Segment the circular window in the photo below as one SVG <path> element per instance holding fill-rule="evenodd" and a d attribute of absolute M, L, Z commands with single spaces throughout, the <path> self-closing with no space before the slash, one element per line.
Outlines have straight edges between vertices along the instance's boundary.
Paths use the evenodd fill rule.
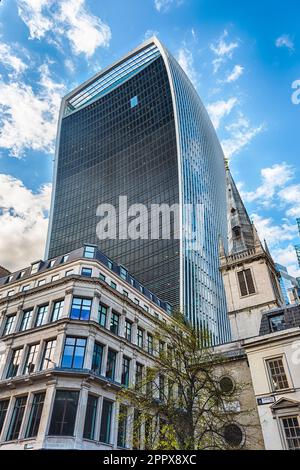
<path fill-rule="evenodd" d="M 221 378 L 219 383 L 221 391 L 225 394 L 229 394 L 233 392 L 235 388 L 235 384 L 233 380 L 233 379 L 228 376 L 225 376 Z"/>
<path fill-rule="evenodd" d="M 224 439 L 227 444 L 232 447 L 239 447 L 243 444 L 244 436 L 242 429 L 236 424 L 232 423 L 224 426 L 223 433 Z"/>

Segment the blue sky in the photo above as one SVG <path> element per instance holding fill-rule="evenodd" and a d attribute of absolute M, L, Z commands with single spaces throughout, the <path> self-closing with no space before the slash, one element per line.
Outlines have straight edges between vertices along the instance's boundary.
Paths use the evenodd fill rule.
<path fill-rule="evenodd" d="M 43 256 L 50 198 L 56 125 L 61 96 L 86 79 L 136 46 L 147 37 L 156 34 L 179 61 L 191 79 L 208 109 L 249 212 L 257 227 L 261 236 L 266 238 L 275 259 L 288 267 L 292 275 L 299 275 L 293 245 L 299 242 L 295 218 L 300 216 L 300 197 L 299 146 L 300 96 L 291 86 L 300 86 L 300 33 L 299 28 L 300 4 L 298 0 L 276 1 L 272 0 L 253 0 L 249 2 L 234 0 L 2 0 L 0 5 L 0 263 L 14 270 Z"/>

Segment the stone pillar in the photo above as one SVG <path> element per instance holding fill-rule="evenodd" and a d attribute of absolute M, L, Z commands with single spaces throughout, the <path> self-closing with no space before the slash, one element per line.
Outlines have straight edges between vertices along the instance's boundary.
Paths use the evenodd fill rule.
<path fill-rule="evenodd" d="M 129 385 L 130 387 L 134 387 L 135 386 L 135 382 L 136 366 L 136 354 L 134 353 L 130 363 L 129 381 Z"/>
<path fill-rule="evenodd" d="M 58 330 L 58 332 L 56 340 L 56 348 L 54 356 L 54 362 L 53 367 L 55 365 L 58 367 L 60 367 L 63 351 L 65 340 L 65 335 L 66 331 L 65 329 L 65 325 L 62 325 Z"/>
<path fill-rule="evenodd" d="M 84 427 L 86 411 L 88 396 L 88 392 L 90 388 L 90 386 L 87 382 L 83 381 L 81 385 L 81 390 L 79 396 L 78 404 L 77 413 L 74 431 L 75 441 L 75 445 L 78 449 L 82 446 L 82 442 Z"/>
<path fill-rule="evenodd" d="M 112 307 L 110 307 L 112 306 L 108 307 L 107 314 L 106 323 L 106 327 L 109 331 L 110 330 L 110 326 L 112 313 Z"/>
<path fill-rule="evenodd" d="M 117 447 L 118 428 L 119 420 L 119 409 L 120 405 L 119 402 L 116 401 L 113 406 L 112 417 L 112 421 L 111 419 L 112 424 L 111 435 L 111 445 L 112 443 L 114 449 L 118 448 Z"/>
<path fill-rule="evenodd" d="M 65 294 L 63 310 L 61 317 L 62 318 L 68 318 L 70 315 L 72 301 L 74 290 L 73 288 L 68 288 L 67 290 L 66 288 Z"/>
<path fill-rule="evenodd" d="M 120 314 L 119 325 L 119 336 L 123 338 L 125 337 L 125 327 L 126 311 L 127 310 L 123 309 L 121 315 Z"/>
<path fill-rule="evenodd" d="M 101 298 L 101 294 L 99 291 L 95 291 L 92 303 L 91 313 L 90 320 L 94 321 L 98 323 L 99 321 L 98 314 L 100 298 Z"/>
<path fill-rule="evenodd" d="M 104 345 L 103 350 L 102 366 L 101 371 L 101 375 L 105 377 L 106 375 L 107 356 L 108 354 L 108 345 Z"/>
<path fill-rule="evenodd" d="M 117 353 L 116 365 L 115 376 L 115 381 L 121 383 L 122 367 L 123 359 L 123 355 L 124 349 L 121 345 L 119 353 Z"/>
<path fill-rule="evenodd" d="M 86 369 L 91 370 L 93 354 L 95 339 L 95 335 L 94 333 L 90 333 L 87 339 L 86 349 L 85 353 L 84 364 L 84 369 Z"/>
<path fill-rule="evenodd" d="M 136 316 L 132 325 L 132 343 L 136 345 L 137 345 L 138 338 L 137 334 L 138 330 L 138 325 L 139 321 L 137 317 Z"/>
<path fill-rule="evenodd" d="M 36 440 L 36 444 L 37 448 L 44 447 L 45 440 L 49 430 L 51 419 L 52 414 L 52 410 L 54 402 L 56 389 L 56 379 L 52 379 L 54 380 L 49 380 L 46 384 L 47 387 L 46 392 L 44 404 L 42 412 L 38 435 Z"/>

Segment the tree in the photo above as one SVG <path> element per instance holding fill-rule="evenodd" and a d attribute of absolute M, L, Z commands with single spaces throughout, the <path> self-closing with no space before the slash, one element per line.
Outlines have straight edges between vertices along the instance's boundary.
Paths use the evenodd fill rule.
<path fill-rule="evenodd" d="M 153 362 L 143 375 L 136 376 L 135 387 L 125 388 L 119 393 L 119 400 L 134 409 L 130 419 L 130 424 L 133 441 L 133 447 L 138 448 L 144 447 L 148 449 L 190 450 L 203 449 L 225 449 L 238 442 L 239 437 L 237 433 L 239 428 L 235 425 L 236 415 L 233 410 L 237 399 L 246 384 L 239 383 L 233 390 L 226 386 L 226 381 L 220 387 L 220 377 L 226 369 L 226 358 L 216 353 L 212 348 L 202 346 L 208 342 L 208 333 L 204 331 L 199 331 L 186 321 L 182 314 L 173 315 L 173 320 L 167 323 L 161 322 L 153 335 L 156 352 Z M 250 409 L 242 413 L 251 413 Z"/>

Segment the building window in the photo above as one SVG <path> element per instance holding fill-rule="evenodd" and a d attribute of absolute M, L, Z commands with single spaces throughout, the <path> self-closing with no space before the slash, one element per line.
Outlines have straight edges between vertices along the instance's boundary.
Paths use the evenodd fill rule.
<path fill-rule="evenodd" d="M 37 327 L 41 326 L 45 323 L 45 319 L 48 311 L 48 305 L 46 305 L 38 307 L 37 318 L 36 316 L 35 327 Z"/>
<path fill-rule="evenodd" d="M 99 279 L 104 282 L 106 281 L 106 276 L 104 274 L 100 273 L 99 274 Z"/>
<path fill-rule="evenodd" d="M 92 372 L 93 372 L 98 375 L 101 375 L 102 367 L 103 347 L 101 344 L 97 343 L 95 343 L 94 348 L 92 362 L 92 369 L 91 367 Z"/>
<path fill-rule="evenodd" d="M 91 311 L 92 300 L 91 299 L 81 298 L 74 297 L 72 302 L 71 311 L 71 316 L 70 314 L 71 319 L 78 320 L 89 320 Z"/>
<path fill-rule="evenodd" d="M 137 343 L 140 348 L 143 348 L 144 346 L 144 330 L 139 327 L 138 326 L 137 333 Z"/>
<path fill-rule="evenodd" d="M 285 329 L 285 323 L 284 314 L 280 314 L 278 315 L 274 315 L 270 317 L 269 316 L 269 321 L 270 327 L 272 332 L 275 332 L 280 331 Z"/>
<path fill-rule="evenodd" d="M 50 261 L 48 265 L 48 268 L 52 268 L 54 265 L 56 261 L 56 259 L 54 259 Z"/>
<path fill-rule="evenodd" d="M 117 284 L 115 282 L 111 281 L 110 283 L 111 289 L 112 287 L 115 291 L 117 288 Z"/>
<path fill-rule="evenodd" d="M 28 284 L 21 287 L 23 288 L 21 289 L 23 293 L 24 292 L 25 292 L 29 290 L 30 289 L 30 285 Z"/>
<path fill-rule="evenodd" d="M 236 274 L 238 274 L 238 278 L 240 289 L 241 295 L 244 296 L 252 294 L 256 293 L 255 292 L 255 290 L 251 269 L 245 269 L 247 270 L 240 271 Z"/>
<path fill-rule="evenodd" d="M 124 290 L 123 291 L 123 295 L 126 297 L 130 296 L 129 295 L 128 291 Z"/>
<path fill-rule="evenodd" d="M 95 428 L 97 412 L 98 401 L 98 397 L 90 394 L 88 396 L 86 411 L 84 428 L 83 437 L 86 439 L 94 440 L 95 438 Z"/>
<path fill-rule="evenodd" d="M 45 397 L 45 392 L 40 392 L 42 393 L 37 393 L 33 395 L 33 400 L 30 412 L 29 419 L 25 436 L 27 438 L 37 437 L 39 428 Z"/>
<path fill-rule="evenodd" d="M 144 305 L 143 308 L 146 312 L 149 312 L 149 307 L 146 305 Z"/>
<path fill-rule="evenodd" d="M 51 317 L 51 323 L 60 319 L 62 315 L 64 304 L 64 300 L 54 301 Z"/>
<path fill-rule="evenodd" d="M 108 349 L 107 361 L 106 370 L 106 378 L 113 380 L 115 379 L 115 375 L 116 361 L 117 353 L 114 351 L 110 349 Z"/>
<path fill-rule="evenodd" d="M 283 361 L 281 357 L 277 358 L 266 360 L 269 373 L 269 375 L 272 387 L 272 390 L 275 391 L 281 390 L 289 388 L 289 386 L 287 378 L 284 367 Z"/>
<path fill-rule="evenodd" d="M 130 320 L 125 320 L 125 337 L 127 341 L 131 342 L 132 338 L 132 322 L 128 321 Z"/>
<path fill-rule="evenodd" d="M 87 246 L 87 244 L 84 248 L 84 252 L 83 256 L 86 258 L 93 259 L 95 254 L 95 249 L 97 249 L 93 246 Z"/>
<path fill-rule="evenodd" d="M 127 420 L 128 410 L 126 406 L 121 404 L 119 410 L 118 430 L 117 443 L 118 447 L 126 448 L 127 426 Z"/>
<path fill-rule="evenodd" d="M 139 299 L 135 298 L 134 299 L 134 303 L 138 305 L 140 304 Z"/>
<path fill-rule="evenodd" d="M 24 375 L 32 373 L 35 371 L 37 363 L 37 359 L 39 347 L 39 344 L 33 344 L 35 345 L 30 345 L 27 354 L 24 366 L 23 373 Z"/>
<path fill-rule="evenodd" d="M 6 416 L 9 404 L 9 399 L 5 399 L 0 401 L 0 436 L 1 434 Z"/>
<path fill-rule="evenodd" d="M 51 279 L 52 282 L 54 282 L 60 279 L 60 278 L 59 274 L 55 274 L 57 275 L 53 275 Z"/>
<path fill-rule="evenodd" d="M 19 438 L 19 434 L 23 418 L 27 400 L 27 396 L 22 396 L 24 397 L 18 397 L 16 398 L 14 407 L 11 419 L 7 436 L 6 441 L 15 440 Z"/>
<path fill-rule="evenodd" d="M 24 270 L 25 271 L 21 271 L 19 274 L 18 279 L 20 279 L 24 276 L 26 271 Z"/>
<path fill-rule="evenodd" d="M 123 355 L 122 367 L 121 384 L 127 387 L 129 386 L 129 382 L 130 366 L 130 359 L 124 356 Z"/>
<path fill-rule="evenodd" d="M 107 315 L 108 309 L 105 305 L 101 304 L 99 304 L 98 313 L 98 322 L 101 326 L 105 328 L 106 326 Z"/>
<path fill-rule="evenodd" d="M 33 311 L 33 309 L 31 309 L 23 312 L 22 318 L 19 331 L 25 331 L 29 329 L 30 328 Z"/>
<path fill-rule="evenodd" d="M 138 391 L 142 386 L 143 384 L 143 375 L 144 367 L 142 364 L 138 363 L 136 363 L 135 383 L 135 386 Z"/>
<path fill-rule="evenodd" d="M 33 274 L 37 273 L 39 269 L 40 264 L 39 262 L 34 264 L 33 264 L 31 268 L 31 274 Z"/>
<path fill-rule="evenodd" d="M 18 372 L 19 367 L 21 360 L 22 348 L 20 348 L 12 351 L 12 354 L 8 369 L 7 373 L 6 378 L 12 378 L 16 376 Z"/>
<path fill-rule="evenodd" d="M 8 335 L 13 332 L 14 328 L 15 321 L 16 319 L 16 315 L 9 315 L 11 316 L 7 316 L 6 319 L 3 334 L 3 336 Z"/>
<path fill-rule="evenodd" d="M 231 377 L 227 376 L 222 376 L 224 377 L 221 377 L 219 384 L 221 392 L 226 395 L 233 393 L 235 389 L 235 383 Z"/>
<path fill-rule="evenodd" d="M 139 97 L 135 96 L 131 98 L 130 101 L 130 107 L 132 108 L 138 105 L 138 98 Z"/>
<path fill-rule="evenodd" d="M 65 343 L 62 361 L 62 367 L 68 368 L 81 369 L 83 368 L 86 344 L 86 339 L 82 338 L 74 337 L 67 337 Z"/>
<path fill-rule="evenodd" d="M 107 264 L 109 269 L 112 270 L 113 270 L 113 263 L 109 260 L 107 260 Z"/>
<path fill-rule="evenodd" d="M 111 319 L 110 327 L 110 331 L 114 333 L 114 334 L 118 334 L 119 330 L 119 320 L 120 316 L 116 312 L 112 312 Z"/>
<path fill-rule="evenodd" d="M 300 420 L 299 416 L 295 415 L 296 416 L 285 417 L 287 418 L 282 418 L 282 423 L 285 435 L 288 450 L 300 450 Z"/>
<path fill-rule="evenodd" d="M 87 277 L 92 277 L 92 269 L 90 268 L 83 267 L 81 270 L 81 275 Z"/>
<path fill-rule="evenodd" d="M 43 285 L 46 283 L 46 280 L 44 279 L 38 281 L 38 286 L 42 286 Z"/>
<path fill-rule="evenodd" d="M 237 448 L 242 446 L 244 439 L 244 434 L 242 429 L 237 424 L 233 423 L 229 423 L 224 426 L 223 431 L 224 440 L 229 447 L 232 447 Z"/>
<path fill-rule="evenodd" d="M 56 345 L 56 339 L 52 340 L 48 340 L 45 344 L 43 355 L 42 357 L 40 370 L 44 370 L 47 369 L 52 368 L 56 365 L 54 362 L 54 357 Z"/>
<path fill-rule="evenodd" d="M 61 263 L 64 263 L 68 261 L 69 257 L 69 255 L 64 255 L 62 258 Z"/>
<path fill-rule="evenodd" d="M 9 296 L 9 297 L 14 295 L 14 290 L 10 290 L 9 292 L 8 290 L 7 296 Z"/>
<path fill-rule="evenodd" d="M 73 391 L 58 390 L 56 393 L 55 399 L 49 432 L 50 435 L 69 436 L 73 436 L 76 418 L 78 402 L 79 392 Z"/>
<path fill-rule="evenodd" d="M 148 332 L 147 339 L 147 352 L 152 355 L 153 353 L 153 336 L 149 333 Z"/>
<path fill-rule="evenodd" d="M 71 270 L 67 270 L 65 273 L 65 276 L 69 276 L 73 274 L 74 270 L 73 269 L 69 269 Z"/>
<path fill-rule="evenodd" d="M 102 410 L 101 422 L 100 431 L 100 441 L 104 443 L 110 443 L 111 425 L 112 411 L 113 403 L 105 399 L 103 399 Z"/>
<path fill-rule="evenodd" d="M 125 268 L 121 266 L 120 269 L 120 277 L 124 280 L 128 279 L 127 278 L 127 270 Z"/>

